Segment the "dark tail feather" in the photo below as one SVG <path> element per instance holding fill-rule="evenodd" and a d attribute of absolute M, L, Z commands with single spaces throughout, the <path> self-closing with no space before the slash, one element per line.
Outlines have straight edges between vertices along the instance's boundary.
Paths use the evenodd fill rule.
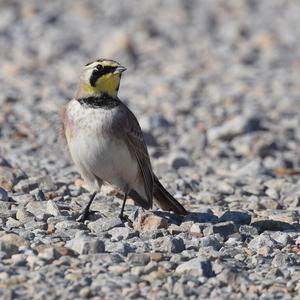
<path fill-rule="evenodd" d="M 188 214 L 188 213 L 182 205 L 165 189 L 156 176 L 154 176 L 154 189 L 153 194 L 156 201 L 161 208 L 166 211 L 172 211 L 177 214 L 180 215 L 184 215 Z"/>

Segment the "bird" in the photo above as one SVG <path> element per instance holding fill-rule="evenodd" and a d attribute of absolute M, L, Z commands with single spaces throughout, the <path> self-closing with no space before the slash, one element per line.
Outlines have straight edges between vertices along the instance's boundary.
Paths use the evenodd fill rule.
<path fill-rule="evenodd" d="M 101 186 L 108 183 L 123 192 L 124 196 L 119 217 L 122 221 L 129 221 L 128 217 L 123 214 L 128 195 L 133 200 L 135 204 L 147 210 L 152 209 L 154 200 L 162 210 L 174 212 L 176 214 L 185 215 L 189 212 L 165 189 L 153 171 L 148 152 L 141 128 L 133 112 L 119 99 L 118 94 L 122 73 L 127 69 L 112 59 L 99 59 L 85 65 L 79 79 L 79 86 L 76 96 L 65 105 L 63 115 L 63 129 L 71 157 L 91 193 L 89 201 L 77 220 L 83 222 L 88 219 L 91 205 L 97 193 L 101 191 Z"/>

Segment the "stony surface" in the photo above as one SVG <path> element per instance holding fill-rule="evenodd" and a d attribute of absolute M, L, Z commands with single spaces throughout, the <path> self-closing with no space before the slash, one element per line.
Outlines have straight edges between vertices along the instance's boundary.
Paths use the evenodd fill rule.
<path fill-rule="evenodd" d="M 183 1 L 178 0 L 126 1 L 67 0 L 37 1 L 2 0 L 0 4 L 0 84 L 0 299 L 296 299 L 300 297 L 300 88 L 300 2 L 279 0 L 254 1 L 217 0 Z M 90 197 L 70 160 L 60 133 L 59 116 L 60 108 L 75 94 L 80 70 L 85 63 L 100 57 L 116 59 L 129 69 L 123 77 L 119 95 L 136 114 L 144 131 L 155 172 L 171 193 L 192 213 L 184 217 L 162 212 L 155 206 L 152 213 L 137 209 L 130 200 L 125 210 L 132 222 L 123 224 L 118 218 L 122 195 L 105 186 L 92 205 L 93 215 L 84 225 L 75 221 Z"/>

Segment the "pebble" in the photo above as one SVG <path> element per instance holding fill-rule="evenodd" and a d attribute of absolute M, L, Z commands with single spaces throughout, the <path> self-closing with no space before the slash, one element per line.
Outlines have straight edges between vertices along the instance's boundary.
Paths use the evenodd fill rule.
<path fill-rule="evenodd" d="M 54 201 L 47 201 L 47 208 L 46 212 L 51 215 L 56 216 L 57 216 L 61 215 L 60 211 L 58 207 Z"/>
<path fill-rule="evenodd" d="M 261 248 L 264 247 L 275 248 L 273 247 L 277 244 L 276 241 L 269 235 L 271 234 L 264 234 L 264 233 L 252 239 L 249 243 L 249 248 L 252 250 L 257 251 Z"/>
<path fill-rule="evenodd" d="M 4 188 L 0 187 L 0 201 L 8 201 L 8 194 L 6 190 Z"/>
<path fill-rule="evenodd" d="M 175 269 L 178 274 L 187 273 L 193 276 L 199 276 L 210 277 L 214 276 L 211 263 L 210 261 L 206 259 L 201 257 L 198 257 L 182 263 Z"/>
<path fill-rule="evenodd" d="M 250 224 L 251 220 L 251 215 L 250 215 L 246 212 L 230 211 L 226 211 L 220 218 L 219 220 L 220 222 L 231 221 L 238 225 L 246 225 Z"/>
<path fill-rule="evenodd" d="M 165 219 L 161 217 L 154 214 L 148 213 L 144 213 L 146 214 L 140 214 L 134 222 L 134 229 L 138 231 L 144 232 L 147 231 L 151 231 L 159 229 L 167 228 L 168 226 L 168 221 Z"/>
<path fill-rule="evenodd" d="M 105 243 L 99 239 L 95 237 L 91 236 L 85 234 L 80 231 L 78 231 L 75 236 L 74 239 L 70 240 L 66 243 L 66 247 L 71 249 L 80 254 L 85 254 L 83 255 L 90 254 L 103 253 L 105 250 Z"/>
<path fill-rule="evenodd" d="M 122 227 L 124 226 L 121 220 L 117 217 L 112 217 L 110 218 L 101 218 L 95 221 L 91 222 L 88 223 L 88 228 L 93 232 L 97 234 L 100 233 L 104 232 L 116 227 Z"/>
<path fill-rule="evenodd" d="M 223 237 L 227 237 L 232 234 L 236 232 L 236 228 L 235 224 L 231 221 L 225 221 L 227 222 L 216 223 L 218 224 L 211 225 L 207 227 L 203 230 L 203 234 L 206 236 L 213 234 L 217 234 L 217 233 L 223 236 Z"/>

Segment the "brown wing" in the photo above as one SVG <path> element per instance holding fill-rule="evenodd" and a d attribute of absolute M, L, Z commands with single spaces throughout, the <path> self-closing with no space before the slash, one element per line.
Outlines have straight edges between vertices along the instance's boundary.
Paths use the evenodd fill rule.
<path fill-rule="evenodd" d="M 139 124 L 135 116 L 126 106 L 122 104 L 119 109 L 119 111 L 116 118 L 115 117 L 116 122 L 113 127 L 114 133 L 124 140 L 126 143 L 130 152 L 134 154 L 134 155 L 137 160 L 141 174 L 144 180 L 145 192 L 146 193 L 148 202 L 152 207 L 153 191 L 154 180 L 153 177 L 153 173 L 150 160 L 145 142 L 144 141 L 143 134 Z"/>

